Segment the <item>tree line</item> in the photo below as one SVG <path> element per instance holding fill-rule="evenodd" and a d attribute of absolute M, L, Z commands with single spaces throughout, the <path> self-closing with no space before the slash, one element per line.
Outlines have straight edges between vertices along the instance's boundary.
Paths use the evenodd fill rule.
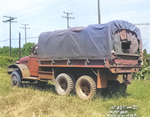
<path fill-rule="evenodd" d="M 32 48 L 35 44 L 36 43 L 29 43 L 31 42 L 24 44 L 22 48 L 21 49 L 21 57 L 27 56 L 31 54 Z M 0 56 L 9 56 L 9 51 L 10 47 L 8 46 L 4 46 L 1 48 L 0 46 Z M 19 60 L 19 48 L 11 48 L 11 57 L 14 58 L 18 58 Z"/>

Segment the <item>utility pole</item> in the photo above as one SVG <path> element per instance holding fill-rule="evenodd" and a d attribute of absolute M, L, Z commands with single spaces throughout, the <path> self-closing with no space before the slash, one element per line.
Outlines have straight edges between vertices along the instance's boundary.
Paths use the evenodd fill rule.
<path fill-rule="evenodd" d="M 69 13 L 64 11 L 65 14 L 67 14 L 67 16 L 62 16 L 62 18 L 66 18 L 67 20 L 67 27 L 69 30 L 69 19 L 74 19 L 74 17 L 68 17 L 70 16 L 68 15 L 73 13 Z"/>
<path fill-rule="evenodd" d="M 19 27 L 25 29 L 25 45 L 27 42 L 26 36 L 27 38 L 26 34 L 27 35 L 26 33 L 26 29 L 30 29 L 30 27 L 26 27 L 30 24 L 20 24 L 25 26 L 23 27 Z"/>
<path fill-rule="evenodd" d="M 98 23 L 101 24 L 100 11 L 100 0 L 98 0 Z"/>
<path fill-rule="evenodd" d="M 21 33 L 19 31 L 19 60 L 21 57 Z"/>
<path fill-rule="evenodd" d="M 3 20 L 3 23 L 5 23 L 9 22 L 10 23 L 9 28 L 10 30 L 9 31 L 10 43 L 10 53 L 9 51 L 10 55 L 11 58 L 11 23 L 16 23 L 16 21 L 11 21 L 16 19 L 17 19 L 17 18 L 9 16 L 2 16 L 10 19 L 7 20 Z"/>

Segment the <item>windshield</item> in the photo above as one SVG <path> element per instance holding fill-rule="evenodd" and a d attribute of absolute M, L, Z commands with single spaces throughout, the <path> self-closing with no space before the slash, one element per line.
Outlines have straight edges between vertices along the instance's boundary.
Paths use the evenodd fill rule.
<path fill-rule="evenodd" d="M 37 45 L 33 47 L 32 51 L 32 55 L 37 55 L 38 46 Z"/>

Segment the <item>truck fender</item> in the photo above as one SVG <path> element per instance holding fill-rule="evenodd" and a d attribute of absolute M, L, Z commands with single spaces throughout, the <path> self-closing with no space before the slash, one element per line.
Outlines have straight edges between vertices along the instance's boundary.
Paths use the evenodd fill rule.
<path fill-rule="evenodd" d="M 14 71 L 16 70 L 20 70 L 22 77 L 22 78 L 29 77 L 30 77 L 30 72 L 28 68 L 25 64 L 13 64 L 9 66 L 7 70 L 7 73 L 10 74 Z"/>

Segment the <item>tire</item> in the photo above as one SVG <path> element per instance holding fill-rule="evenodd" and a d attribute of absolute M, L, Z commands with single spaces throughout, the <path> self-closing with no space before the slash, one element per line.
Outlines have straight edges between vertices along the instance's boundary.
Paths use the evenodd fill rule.
<path fill-rule="evenodd" d="M 92 98 L 96 93 L 96 85 L 95 81 L 90 77 L 85 75 L 83 76 L 82 76 L 77 80 L 76 85 L 76 92 L 79 97 L 80 98 L 84 100 L 87 100 Z"/>
<path fill-rule="evenodd" d="M 11 78 L 11 84 L 13 87 L 17 86 L 15 87 L 20 87 L 21 85 L 21 80 L 20 76 L 18 72 L 14 71 L 13 73 L 12 71 Z"/>
<path fill-rule="evenodd" d="M 74 88 L 74 82 L 73 78 L 69 76 L 69 75 L 65 73 L 63 73 L 59 74 L 56 78 L 55 84 L 55 88 L 56 92 L 60 95 L 68 95 Z"/>

